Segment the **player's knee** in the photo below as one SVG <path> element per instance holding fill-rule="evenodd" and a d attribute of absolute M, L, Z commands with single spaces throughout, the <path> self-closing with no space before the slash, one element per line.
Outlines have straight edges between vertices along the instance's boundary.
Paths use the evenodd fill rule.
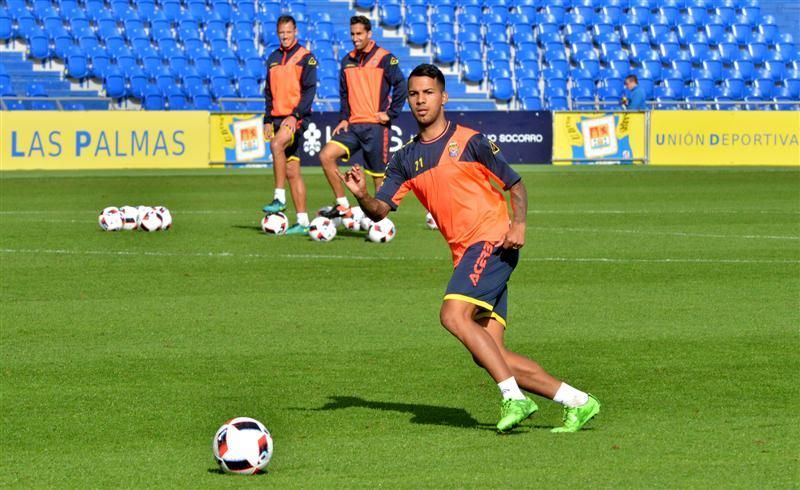
<path fill-rule="evenodd" d="M 294 180 L 300 176 L 299 162 L 293 159 L 288 162 L 287 169 L 287 178 Z"/>
<path fill-rule="evenodd" d="M 335 149 L 330 146 L 331 145 L 326 145 L 320 154 L 320 160 L 323 166 L 327 166 L 335 163 L 336 156 L 335 155 Z"/>
<path fill-rule="evenodd" d="M 274 136 L 270 143 L 270 146 L 273 151 L 281 151 L 285 150 L 289 143 L 289 139 L 285 134 L 281 134 Z"/>
<path fill-rule="evenodd" d="M 459 327 L 464 324 L 464 321 L 468 319 L 465 313 L 462 309 L 453 306 L 451 302 L 445 302 L 440 310 L 440 323 L 451 332 L 458 335 Z"/>

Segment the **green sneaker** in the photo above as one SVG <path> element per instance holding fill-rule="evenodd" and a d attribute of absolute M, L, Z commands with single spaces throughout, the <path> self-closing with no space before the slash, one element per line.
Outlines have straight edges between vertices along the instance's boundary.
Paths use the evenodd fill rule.
<path fill-rule="evenodd" d="M 579 431 L 585 424 L 599 413 L 601 405 L 597 399 L 593 396 L 589 394 L 589 399 L 584 405 L 577 407 L 564 407 L 563 418 L 563 426 L 552 429 L 551 432 L 556 433 L 570 433 Z"/>
<path fill-rule="evenodd" d="M 307 235 L 309 231 L 309 227 L 300 225 L 299 223 L 296 223 L 290 227 L 286 230 L 285 235 Z"/>
<path fill-rule="evenodd" d="M 271 203 L 264 206 L 262 211 L 265 213 L 275 213 L 284 211 L 286 208 L 286 204 L 275 198 Z"/>
<path fill-rule="evenodd" d="M 538 407 L 534 401 L 527 397 L 523 400 L 515 400 L 507 399 L 503 401 L 501 408 L 501 417 L 496 429 L 500 432 L 505 432 L 510 430 L 514 427 L 518 425 L 537 411 Z"/>

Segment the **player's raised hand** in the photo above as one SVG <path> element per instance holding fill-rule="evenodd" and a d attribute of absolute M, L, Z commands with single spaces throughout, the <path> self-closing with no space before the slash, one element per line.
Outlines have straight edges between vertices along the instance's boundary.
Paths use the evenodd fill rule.
<path fill-rule="evenodd" d="M 340 178 L 345 185 L 353 194 L 357 198 L 363 197 L 366 193 L 366 181 L 360 165 L 356 164 L 351 167 L 345 174 L 339 173 Z"/>
<path fill-rule="evenodd" d="M 506 249 L 512 248 L 513 249 L 519 249 L 523 247 L 525 242 L 525 225 L 521 223 L 512 223 L 505 237 L 502 247 Z"/>
<path fill-rule="evenodd" d="M 349 122 L 346 120 L 341 120 L 334 129 L 332 133 L 335 137 L 338 133 L 342 131 L 346 131 L 349 127 Z"/>

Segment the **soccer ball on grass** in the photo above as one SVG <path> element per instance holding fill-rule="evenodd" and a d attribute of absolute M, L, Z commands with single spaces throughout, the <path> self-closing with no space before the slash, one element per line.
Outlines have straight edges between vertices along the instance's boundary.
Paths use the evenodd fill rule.
<path fill-rule="evenodd" d="M 246 417 L 238 417 L 228 421 L 219 428 L 214 437 L 212 445 L 214 458 L 223 472 L 250 475 L 264 472 L 272 456 L 274 447 L 270 432 L 262 423 L 254 419 Z"/>

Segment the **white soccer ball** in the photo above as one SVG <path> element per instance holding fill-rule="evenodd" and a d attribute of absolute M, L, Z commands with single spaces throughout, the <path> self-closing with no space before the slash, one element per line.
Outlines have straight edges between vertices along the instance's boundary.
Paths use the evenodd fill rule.
<path fill-rule="evenodd" d="M 262 230 L 267 234 L 282 235 L 285 233 L 288 228 L 288 218 L 284 213 L 279 212 L 270 214 L 264 216 L 261 223 Z"/>
<path fill-rule="evenodd" d="M 309 228 L 309 236 L 315 241 L 330 241 L 336 236 L 337 232 L 336 226 L 332 220 L 322 217 L 318 217 L 311 221 Z"/>
<path fill-rule="evenodd" d="M 169 209 L 163 206 L 157 206 L 153 208 L 161 220 L 162 222 L 160 230 L 167 230 L 171 228 L 173 222 L 171 213 Z"/>
<path fill-rule="evenodd" d="M 377 243 L 383 243 L 391 241 L 395 237 L 396 233 L 395 225 L 393 223 L 389 218 L 384 218 L 384 219 L 373 224 L 369 231 L 367 236 L 370 241 Z"/>
<path fill-rule="evenodd" d="M 98 218 L 98 225 L 105 231 L 120 231 L 123 227 L 123 219 L 119 209 L 115 207 L 107 207 L 103 209 Z"/>
<path fill-rule="evenodd" d="M 426 215 L 426 225 L 427 225 L 429 229 L 434 230 L 438 229 L 438 226 L 431 213 L 429 211 Z"/>
<path fill-rule="evenodd" d="M 365 216 L 361 219 L 360 224 L 360 229 L 364 231 L 368 231 L 372 227 L 374 223 L 369 217 Z"/>
<path fill-rule="evenodd" d="M 162 221 L 158 214 L 155 210 L 152 209 L 142 217 L 139 225 L 139 229 L 148 232 L 152 232 L 159 231 L 162 225 Z"/>
<path fill-rule="evenodd" d="M 351 208 L 352 218 L 353 219 L 360 223 L 361 221 L 365 216 L 364 212 L 363 211 L 360 207 L 361 206 L 355 206 Z"/>
<path fill-rule="evenodd" d="M 323 207 L 318 209 L 317 213 L 316 214 L 317 217 L 323 217 L 322 214 L 323 212 L 327 213 L 335 208 L 332 206 L 325 206 Z M 332 219 L 332 220 L 335 226 L 338 227 L 343 225 L 343 218 L 341 217 L 336 217 Z"/>
<path fill-rule="evenodd" d="M 360 231 L 360 221 L 353 218 L 342 218 L 342 225 L 345 229 L 353 231 Z"/>
<path fill-rule="evenodd" d="M 138 208 L 131 206 L 123 206 L 119 208 L 122 217 L 123 223 L 123 230 L 135 230 L 138 226 Z"/>
<path fill-rule="evenodd" d="M 149 206 L 141 206 L 141 205 L 137 207 L 138 212 L 137 221 L 137 226 L 142 223 L 141 222 L 145 215 L 154 210 L 153 209 L 153 208 Z"/>
<path fill-rule="evenodd" d="M 238 417 L 224 423 L 215 434 L 212 446 L 214 457 L 223 472 L 250 475 L 264 472 L 272 456 L 274 447 L 270 432 L 262 423 L 254 419 L 246 417 Z"/>

